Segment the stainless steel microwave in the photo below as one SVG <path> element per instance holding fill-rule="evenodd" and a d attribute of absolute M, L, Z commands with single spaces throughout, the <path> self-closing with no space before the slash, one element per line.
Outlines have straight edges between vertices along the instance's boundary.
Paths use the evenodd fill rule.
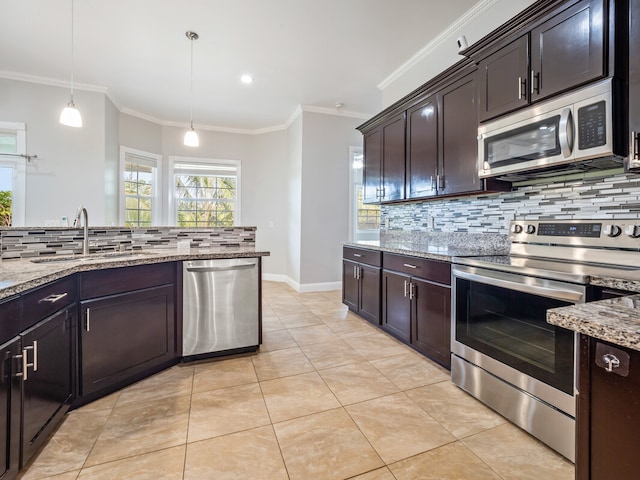
<path fill-rule="evenodd" d="M 529 172 L 591 159 L 614 156 L 614 144 L 612 118 L 612 80 L 608 79 L 598 83 L 549 101 L 481 125 L 478 131 L 478 165 L 480 178 L 500 176 L 521 172 Z"/>

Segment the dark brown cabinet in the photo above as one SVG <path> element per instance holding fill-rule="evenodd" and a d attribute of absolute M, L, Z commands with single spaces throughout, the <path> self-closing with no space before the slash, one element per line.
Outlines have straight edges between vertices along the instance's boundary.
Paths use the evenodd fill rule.
<path fill-rule="evenodd" d="M 383 258 L 382 287 L 382 328 L 410 345 L 420 352 L 444 366 L 450 369 L 450 303 L 451 299 L 450 286 L 450 266 L 448 262 L 384 253 Z"/>
<path fill-rule="evenodd" d="M 577 2 L 568 2 L 549 14 L 547 19 L 536 25 L 528 32 L 483 58 L 479 60 L 478 76 L 479 84 L 480 122 L 490 119 L 603 77 L 607 74 L 606 53 L 607 18 L 604 0 L 582 0 Z"/>
<path fill-rule="evenodd" d="M 479 120 L 483 121 L 512 111 L 528 104 L 530 96 L 527 86 L 529 85 L 529 35 L 527 34 L 515 40 L 479 62 L 477 74 L 478 78 Z"/>
<path fill-rule="evenodd" d="M 640 458 L 640 444 L 637 439 L 640 428 L 640 351 L 628 349 L 586 336 L 581 334 L 580 343 L 577 413 L 577 441 L 576 480 L 587 480 L 633 479 L 638 477 L 638 458 Z M 611 372 L 607 372 L 606 355 L 612 355 L 621 363 Z"/>
<path fill-rule="evenodd" d="M 583 0 L 564 10 L 531 31 L 531 69 L 529 89 L 532 101 L 545 98 L 565 90 L 581 85 L 605 75 L 605 47 L 606 17 L 604 9 L 604 0 Z"/>
<path fill-rule="evenodd" d="M 0 356 L 0 448 L 0 478 L 4 480 L 12 479 L 17 475 L 19 467 L 20 443 L 21 388 L 20 369 L 21 341 L 17 334 L 19 329 L 21 301 L 19 296 L 0 302 Z"/>
<path fill-rule="evenodd" d="M 175 298 L 175 264 L 169 263 L 90 272 L 81 275 L 80 330 L 79 352 L 80 366 L 79 390 L 82 397 L 100 396 L 171 364 L 177 356 Z"/>
<path fill-rule="evenodd" d="M 629 135 L 630 139 L 629 152 L 629 166 L 635 169 L 640 169 L 640 147 L 639 143 L 640 127 L 640 63 L 636 57 L 638 52 L 640 52 L 640 0 L 630 0 L 629 5 L 629 51 L 634 57 L 629 62 L 628 100 L 629 104 Z"/>
<path fill-rule="evenodd" d="M 482 189 L 477 161 L 478 150 L 477 143 L 478 119 L 476 96 L 475 75 L 471 74 L 462 78 L 438 93 L 439 119 L 439 125 L 441 133 L 441 148 L 439 148 L 439 162 L 441 167 L 438 177 L 438 193 L 442 195 L 448 195 L 478 191 Z"/>
<path fill-rule="evenodd" d="M 364 193 L 364 203 L 388 202 L 405 199 L 405 116 L 404 112 L 387 120 L 371 131 L 366 132 L 364 136 L 364 153 L 365 157 L 363 175 Z"/>
<path fill-rule="evenodd" d="M 437 187 L 438 163 L 438 108 L 436 96 L 432 95 L 407 111 L 407 147 L 406 151 L 407 159 L 407 198 L 412 199 L 434 196 L 438 193 Z"/>
<path fill-rule="evenodd" d="M 343 302 L 349 309 L 375 325 L 380 325 L 380 299 L 381 253 L 370 250 L 344 247 L 343 254 L 343 270 L 342 274 Z"/>

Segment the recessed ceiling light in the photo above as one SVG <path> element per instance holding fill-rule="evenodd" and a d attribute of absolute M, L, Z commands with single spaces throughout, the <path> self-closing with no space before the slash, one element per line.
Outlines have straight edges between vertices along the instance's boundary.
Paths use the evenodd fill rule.
<path fill-rule="evenodd" d="M 250 74 L 243 74 L 241 77 L 241 82 L 248 85 L 249 84 L 253 83 L 254 79 L 253 78 Z"/>

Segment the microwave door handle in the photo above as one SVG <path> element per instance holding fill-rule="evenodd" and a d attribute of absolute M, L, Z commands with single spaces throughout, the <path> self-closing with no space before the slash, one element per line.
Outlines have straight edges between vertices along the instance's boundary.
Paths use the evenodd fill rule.
<path fill-rule="evenodd" d="M 574 133 L 572 113 L 571 108 L 564 108 L 561 114 L 559 125 L 559 141 L 563 157 L 568 158 L 572 155 L 574 140 Z"/>

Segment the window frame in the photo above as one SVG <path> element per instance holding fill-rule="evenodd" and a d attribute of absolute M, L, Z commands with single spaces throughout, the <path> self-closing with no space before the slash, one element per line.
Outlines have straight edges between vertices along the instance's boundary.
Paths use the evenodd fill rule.
<path fill-rule="evenodd" d="M 363 188 L 362 175 L 363 164 L 356 168 L 355 163 L 359 158 L 363 160 L 363 147 L 350 146 L 348 159 L 349 163 L 349 220 L 349 241 L 370 240 L 378 240 L 380 233 L 380 228 L 376 229 L 360 229 L 358 226 L 358 189 Z"/>
<path fill-rule="evenodd" d="M 234 226 L 241 226 L 241 217 L 241 160 L 217 159 L 195 157 L 169 156 L 167 176 L 168 194 L 168 210 L 167 215 L 168 225 L 177 226 L 177 206 L 174 181 L 175 177 L 175 164 L 195 164 L 206 165 L 214 167 L 217 165 L 224 166 L 234 166 L 236 170 L 236 196 L 234 206 Z"/>
<path fill-rule="evenodd" d="M 26 124 L 21 122 L 12 122 L 0 121 L 0 130 L 12 132 L 16 133 L 16 152 L 11 154 L 0 155 L 0 166 L 7 167 L 12 169 L 12 226 L 21 227 L 25 226 L 26 220 L 26 174 L 27 158 L 17 156 L 13 157 L 9 155 L 26 155 Z"/>
<path fill-rule="evenodd" d="M 162 156 L 160 155 L 124 146 L 120 146 L 119 165 L 119 206 L 118 210 L 119 222 L 121 225 L 125 225 L 126 219 L 126 200 L 124 178 L 126 163 L 137 163 L 140 165 L 151 166 L 153 169 L 152 199 L 151 216 L 151 226 L 157 226 L 162 224 L 162 202 L 160 201 L 162 188 Z M 139 162 L 131 162 L 132 157 L 141 161 Z"/>

